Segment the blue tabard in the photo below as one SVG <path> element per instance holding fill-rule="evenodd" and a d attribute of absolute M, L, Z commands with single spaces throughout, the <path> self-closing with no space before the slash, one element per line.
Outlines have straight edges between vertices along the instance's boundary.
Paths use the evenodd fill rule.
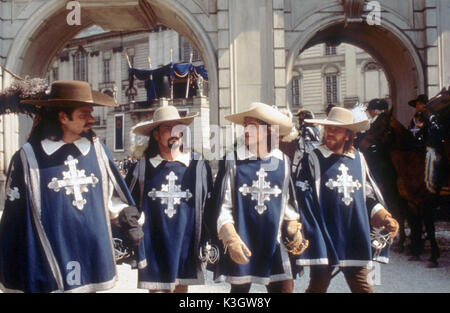
<path fill-rule="evenodd" d="M 68 292 L 89 292 L 112 288 L 116 279 L 116 273 L 113 248 L 111 239 L 109 215 L 105 206 L 104 177 L 101 172 L 95 148 L 92 143 L 87 155 L 83 156 L 74 144 L 66 144 L 49 157 L 38 143 L 28 147 L 27 154 L 22 150 L 14 156 L 12 163 L 11 177 L 8 183 L 10 187 L 19 186 L 20 197 L 16 199 L 12 197 L 6 200 L 4 215 L 0 227 L 0 282 L 6 291 L 43 292 L 63 291 Z M 81 204 L 74 204 L 75 196 L 69 187 L 57 186 L 58 182 L 71 173 L 76 175 L 77 171 L 89 178 L 88 182 L 80 188 Z M 127 195 L 130 205 L 135 205 L 125 187 L 121 192 Z M 118 170 L 114 169 L 115 180 L 121 180 Z M 73 168 L 64 162 L 73 157 Z M 27 160 L 25 168 L 30 170 L 24 173 L 23 160 Z"/>
<path fill-rule="evenodd" d="M 315 168 L 316 176 L 312 175 L 307 155 L 302 161 L 300 169 L 295 180 L 297 197 L 302 218 L 303 229 L 307 240 L 309 240 L 309 247 L 300 257 L 297 261 L 298 265 L 364 266 L 371 267 L 373 257 L 370 236 L 370 212 L 367 207 L 364 194 L 365 190 L 364 186 L 368 177 L 362 175 L 361 158 L 359 152 L 355 153 L 355 159 L 335 154 L 325 158 L 320 151 L 316 149 L 309 158 L 316 156 L 319 168 Z M 381 254 L 386 258 L 388 248 Z M 318 177 L 315 181 L 313 177 Z"/>
<path fill-rule="evenodd" d="M 204 284 L 203 273 L 199 265 L 199 251 L 197 251 L 196 230 L 200 232 L 202 208 L 196 208 L 196 183 L 201 183 L 201 177 L 197 177 L 196 171 L 198 162 L 192 159 L 188 167 L 176 161 L 172 162 L 163 161 L 156 168 L 146 159 L 145 164 L 145 180 L 142 201 L 142 209 L 145 215 L 144 232 L 145 252 L 147 260 L 147 267 L 138 271 L 138 288 L 172 290 L 177 284 L 186 285 Z M 174 180 L 175 190 L 179 193 L 176 200 L 168 200 L 164 197 L 170 189 L 169 178 Z M 169 201 L 173 201 L 173 209 L 171 213 L 169 206 Z"/>
<path fill-rule="evenodd" d="M 268 159 L 242 160 L 236 160 L 235 175 L 232 189 L 233 201 L 233 212 L 234 224 L 237 232 L 252 254 L 249 258 L 249 263 L 242 265 L 234 263 L 227 252 L 219 261 L 218 272 L 216 281 L 225 281 L 235 284 L 252 283 L 267 284 L 274 281 L 292 279 L 292 274 L 290 261 L 284 245 L 280 243 L 280 233 L 289 191 L 289 166 L 287 161 L 272 157 Z M 270 184 L 267 188 L 280 190 L 277 196 L 273 194 L 267 195 L 268 199 L 263 202 L 264 208 L 257 210 L 258 196 L 250 191 L 244 192 L 246 188 L 256 186 L 259 179 L 257 174 L 262 168 L 267 170 L 263 179 Z M 289 201 L 294 208 L 298 208 L 293 201 Z M 274 169 L 273 164 L 278 164 Z"/>

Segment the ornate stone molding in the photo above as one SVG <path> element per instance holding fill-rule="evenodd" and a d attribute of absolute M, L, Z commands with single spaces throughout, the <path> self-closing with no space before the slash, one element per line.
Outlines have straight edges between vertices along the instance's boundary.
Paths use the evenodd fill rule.
<path fill-rule="evenodd" d="M 361 22 L 363 21 L 362 17 L 365 1 L 366 0 L 341 0 L 344 8 L 345 21 L 346 25 L 349 22 Z"/>

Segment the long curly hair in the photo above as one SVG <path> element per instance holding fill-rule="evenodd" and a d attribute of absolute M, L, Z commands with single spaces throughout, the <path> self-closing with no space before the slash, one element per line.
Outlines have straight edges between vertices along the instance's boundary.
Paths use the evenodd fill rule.
<path fill-rule="evenodd" d="M 61 140 L 63 136 L 63 132 L 60 120 L 59 119 L 59 113 L 62 112 L 66 114 L 71 121 L 72 119 L 72 113 L 78 107 L 43 107 L 39 108 L 36 113 L 31 131 L 27 141 L 30 142 L 39 142 L 45 139 L 49 139 L 55 141 Z M 95 137 L 95 133 L 92 129 L 86 134 L 82 135 L 92 141 L 93 137 Z"/>

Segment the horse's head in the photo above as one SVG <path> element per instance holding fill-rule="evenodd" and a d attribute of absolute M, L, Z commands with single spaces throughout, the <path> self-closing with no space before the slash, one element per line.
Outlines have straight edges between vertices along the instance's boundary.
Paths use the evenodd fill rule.
<path fill-rule="evenodd" d="M 359 144 L 359 148 L 364 152 L 368 151 L 377 147 L 387 147 L 392 141 L 392 123 L 394 123 L 392 115 L 392 109 L 387 112 L 383 113 L 378 116 L 376 120 L 371 126 L 369 130 L 364 133 L 361 140 Z"/>
<path fill-rule="evenodd" d="M 411 132 L 406 128 L 394 117 L 391 109 L 387 112 L 379 115 L 376 121 L 372 124 L 370 129 L 366 132 L 360 142 L 360 148 L 363 152 L 373 150 L 373 149 L 386 151 L 395 150 L 407 150 L 420 148 L 419 147 L 416 140 Z"/>

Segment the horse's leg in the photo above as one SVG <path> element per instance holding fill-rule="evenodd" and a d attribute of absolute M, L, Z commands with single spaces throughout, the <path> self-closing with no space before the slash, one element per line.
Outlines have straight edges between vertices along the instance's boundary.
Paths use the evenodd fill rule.
<path fill-rule="evenodd" d="M 405 248 L 406 235 L 405 231 L 406 211 L 408 207 L 408 205 L 406 201 L 399 195 L 398 194 L 397 201 L 398 218 L 399 226 L 399 240 L 398 245 L 400 254 L 401 253 L 403 253 Z"/>
<path fill-rule="evenodd" d="M 420 213 L 415 210 L 414 211 L 410 209 L 408 212 L 407 220 L 411 230 L 411 252 L 412 256 L 408 259 L 411 261 L 416 261 L 420 260 L 420 255 L 422 251 L 423 246 L 422 233 L 422 217 Z"/>
<path fill-rule="evenodd" d="M 427 267 L 438 267 L 438 261 L 437 261 L 440 256 L 440 250 L 437 243 L 435 233 L 435 228 L 434 221 L 435 219 L 436 207 L 432 201 L 429 202 L 433 205 L 431 206 L 424 207 L 424 220 L 427 237 L 430 241 L 431 251 L 431 255 L 428 261 Z"/>
<path fill-rule="evenodd" d="M 401 253 L 405 252 L 404 251 L 406 238 L 405 229 L 405 214 L 407 210 L 408 206 L 408 203 L 399 195 L 397 194 L 391 198 L 392 208 L 392 214 L 394 218 L 398 221 L 399 225 L 399 239 L 397 244 L 398 250 Z"/>

